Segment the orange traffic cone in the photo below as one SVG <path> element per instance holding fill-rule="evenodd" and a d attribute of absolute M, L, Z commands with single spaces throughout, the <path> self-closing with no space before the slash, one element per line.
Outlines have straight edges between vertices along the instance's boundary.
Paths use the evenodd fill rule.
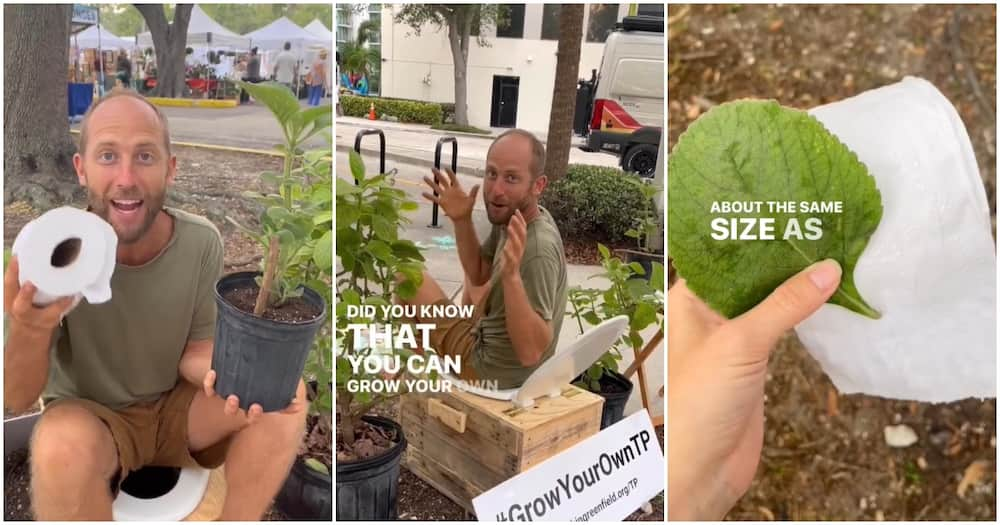
<path fill-rule="evenodd" d="M 368 115 L 368 119 L 371 120 L 376 120 L 375 110 L 373 102 L 371 104 L 370 102 L 370 107 Z"/>

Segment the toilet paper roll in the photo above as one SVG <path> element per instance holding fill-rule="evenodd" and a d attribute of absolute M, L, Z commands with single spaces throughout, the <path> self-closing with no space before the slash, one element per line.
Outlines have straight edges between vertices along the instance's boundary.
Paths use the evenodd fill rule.
<path fill-rule="evenodd" d="M 968 135 L 952 104 L 926 80 L 909 77 L 898 83 L 870 91 L 854 97 L 809 111 L 856 153 L 876 180 L 884 207 L 882 219 L 853 272 L 859 292 L 883 317 L 875 321 L 829 303 L 796 328 L 800 339 L 842 393 L 862 393 L 891 398 L 932 402 L 948 402 L 969 397 L 995 397 L 996 387 L 996 262 L 988 202 Z"/>
<path fill-rule="evenodd" d="M 110 281 L 115 267 L 116 259 L 117 237 L 111 225 L 93 213 L 69 207 L 62 207 L 51 210 L 24 226 L 15 239 L 11 252 L 18 258 L 20 284 L 30 281 L 38 288 L 33 303 L 42 306 L 68 296 L 75 297 L 74 308 L 82 296 L 91 304 L 103 303 L 111 299 Z"/>

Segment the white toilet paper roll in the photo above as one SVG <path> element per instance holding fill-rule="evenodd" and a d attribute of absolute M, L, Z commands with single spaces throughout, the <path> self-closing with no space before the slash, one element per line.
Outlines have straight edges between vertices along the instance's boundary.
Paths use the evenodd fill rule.
<path fill-rule="evenodd" d="M 116 264 L 117 237 L 111 225 L 93 213 L 69 207 L 62 207 L 51 210 L 24 226 L 15 239 L 11 252 L 18 257 L 20 285 L 30 280 L 37 288 L 34 303 L 38 305 L 48 304 L 62 297 L 75 296 L 74 307 L 82 296 L 93 304 L 106 302 L 111 299 L 110 280 Z"/>
<path fill-rule="evenodd" d="M 952 105 L 936 88 L 925 80 L 909 77 L 900 82 L 809 111 L 854 151 L 876 179 L 884 207 L 882 220 L 857 264 L 854 275 L 860 293 L 883 317 L 875 321 L 829 303 L 796 328 L 800 339 L 842 393 L 862 393 L 892 398 L 943 403 L 969 397 L 995 397 L 996 387 L 996 263 L 988 203 L 967 132 Z"/>

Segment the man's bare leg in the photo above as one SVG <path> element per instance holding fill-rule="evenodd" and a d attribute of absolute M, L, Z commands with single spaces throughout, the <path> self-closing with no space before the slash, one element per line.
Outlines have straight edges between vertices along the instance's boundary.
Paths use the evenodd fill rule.
<path fill-rule="evenodd" d="M 224 399 L 217 397 L 208 398 L 200 389 L 191 404 L 188 417 L 188 436 L 190 449 L 196 452 L 207 448 L 235 432 L 226 457 L 225 468 L 227 493 L 220 521 L 255 521 L 260 520 L 287 477 L 303 437 L 306 413 L 305 409 L 295 414 L 265 413 L 253 425 L 248 425 L 242 415 L 223 416 Z M 300 383 L 295 397 L 305 401 L 305 385 Z"/>
<path fill-rule="evenodd" d="M 396 298 L 397 304 L 418 305 L 432 305 L 439 301 L 448 299 L 441 287 L 426 270 L 423 274 L 423 281 L 414 297 L 405 300 L 398 297 Z M 419 308 L 415 319 L 418 323 L 425 321 L 419 317 Z M 397 276 L 400 280 L 403 276 Z"/>
<path fill-rule="evenodd" d="M 45 410 L 34 431 L 31 446 L 31 497 L 36 519 L 40 521 L 64 521 L 73 520 L 112 521 L 112 499 L 109 482 L 119 469 L 117 449 L 110 431 L 102 420 L 81 406 L 61 404 Z"/>

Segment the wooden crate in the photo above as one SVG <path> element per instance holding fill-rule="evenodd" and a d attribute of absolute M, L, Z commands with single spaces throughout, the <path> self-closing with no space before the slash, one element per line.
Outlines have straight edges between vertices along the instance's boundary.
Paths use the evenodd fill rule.
<path fill-rule="evenodd" d="M 519 409 L 509 402 L 490 399 L 457 390 L 449 393 L 409 394 L 403 396 L 400 410 L 401 421 L 408 444 L 403 461 L 409 470 L 469 511 L 473 512 L 472 499 L 502 482 L 599 432 L 603 401 L 602 397 L 567 384 L 558 397 L 537 399 L 533 408 Z"/>

